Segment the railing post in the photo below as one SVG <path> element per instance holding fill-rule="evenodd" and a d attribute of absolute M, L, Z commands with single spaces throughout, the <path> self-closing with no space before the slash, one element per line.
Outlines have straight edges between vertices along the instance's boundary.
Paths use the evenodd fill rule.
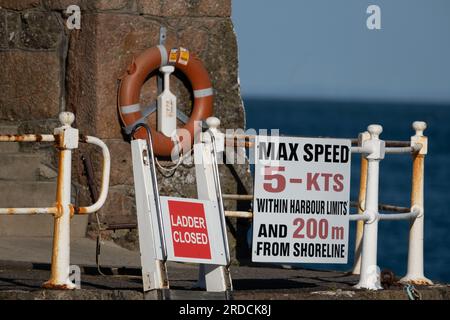
<path fill-rule="evenodd" d="M 369 125 L 368 130 L 371 138 L 363 143 L 363 148 L 371 152 L 364 155 L 368 161 L 368 169 L 365 212 L 369 215 L 370 219 L 364 223 L 361 268 L 359 283 L 354 287 L 375 290 L 381 289 L 379 270 L 377 264 L 377 251 L 378 215 L 378 201 L 379 179 L 379 162 L 384 159 L 385 151 L 385 142 L 379 139 L 382 129 L 381 125 Z"/>
<path fill-rule="evenodd" d="M 70 222 L 71 218 L 74 213 L 74 209 L 71 203 L 71 169 L 72 149 L 78 148 L 79 133 L 78 130 L 70 127 L 74 120 L 74 113 L 66 112 L 62 112 L 59 116 L 62 126 L 54 130 L 55 137 L 57 135 L 56 143 L 59 153 L 59 161 L 56 202 L 57 212 L 54 218 L 53 248 L 52 255 L 51 278 L 42 287 L 52 289 L 74 289 L 75 285 L 69 280 L 70 266 Z"/>
<path fill-rule="evenodd" d="M 360 175 L 360 183 L 358 199 L 358 214 L 364 213 L 365 209 L 366 194 L 367 178 L 368 162 L 365 156 L 361 154 Z M 364 226 L 364 221 L 356 221 L 355 249 L 354 258 L 354 263 L 353 267 L 352 274 L 360 274 L 361 264 L 361 258 L 362 242 Z M 358 146 L 362 147 L 364 142 L 370 139 L 370 134 L 366 131 L 359 134 L 358 139 Z"/>
<path fill-rule="evenodd" d="M 209 137 L 208 140 L 194 144 L 195 169 L 196 175 L 198 199 L 207 200 L 217 201 L 217 189 L 214 180 L 214 172 L 212 156 L 212 143 Z M 206 287 L 207 291 L 214 292 L 228 292 L 232 290 L 232 284 L 230 272 L 227 266 L 199 264 L 199 278 L 197 284 L 201 289 Z M 221 153 L 224 149 L 224 136 L 218 129 L 220 122 L 219 118 L 211 117 L 206 120 L 209 128 L 209 133 L 214 135 L 216 144 L 216 151 Z M 224 236 L 228 245 L 226 232 Z"/>
<path fill-rule="evenodd" d="M 415 131 L 415 135 L 411 137 L 411 146 L 417 144 L 421 144 L 421 149 L 413 154 L 412 190 L 411 193 L 411 208 L 415 207 L 419 209 L 419 215 L 415 218 L 411 220 L 409 238 L 407 274 L 400 281 L 404 283 L 410 283 L 422 285 L 428 285 L 433 283 L 424 276 L 424 258 L 423 253 L 424 231 L 424 162 L 428 147 L 428 138 L 422 134 L 427 127 L 425 122 L 417 121 L 413 123 L 413 128 Z"/>

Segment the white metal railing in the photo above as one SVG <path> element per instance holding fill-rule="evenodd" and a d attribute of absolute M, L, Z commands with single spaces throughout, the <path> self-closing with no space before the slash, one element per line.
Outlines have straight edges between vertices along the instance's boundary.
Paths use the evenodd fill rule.
<path fill-rule="evenodd" d="M 424 162 L 428 147 L 428 138 L 422 134 L 427 126 L 425 122 L 417 121 L 412 124 L 415 134 L 409 141 L 384 141 L 379 138 L 383 128 L 379 125 L 369 125 L 367 131 L 360 134 L 357 140 L 353 138 L 352 143 L 359 144 L 351 148 L 352 153 L 361 154 L 360 189 L 357 203 L 351 203 L 358 208 L 358 214 L 350 214 L 349 219 L 357 222 L 354 266 L 352 273 L 361 275 L 359 282 L 355 287 L 375 290 L 381 289 L 380 274 L 377 265 L 377 252 L 378 222 L 384 220 L 411 220 L 409 239 L 407 273 L 400 282 L 425 285 L 433 283 L 424 276 L 423 250 L 424 228 Z M 379 204 L 379 163 L 384 159 L 386 154 L 412 154 L 413 161 L 412 180 L 411 203 L 410 208 Z M 237 135 L 225 135 L 225 146 L 231 146 L 245 148 L 253 148 L 255 136 L 251 135 L 241 134 Z M 226 211 L 226 216 L 240 218 L 253 218 L 252 212 L 234 211 Z M 253 200 L 253 195 L 230 195 L 223 195 L 223 200 Z M 379 212 L 381 210 L 398 212 L 400 213 L 383 214 Z M 214 127 L 215 134 L 221 134 Z"/>
<path fill-rule="evenodd" d="M 432 282 L 424 276 L 423 257 L 424 222 L 424 160 L 427 153 L 428 141 L 423 132 L 426 128 L 426 122 L 417 121 L 412 124 L 416 134 L 410 138 L 410 147 L 385 148 L 385 142 L 379 139 L 382 129 L 380 125 L 370 125 L 367 132 L 360 134 L 359 141 L 362 155 L 360 183 L 359 206 L 359 214 L 350 216 L 351 220 L 359 220 L 358 216 L 362 215 L 363 225 L 358 224 L 355 248 L 355 262 L 353 273 L 360 274 L 360 280 L 356 287 L 370 289 L 381 289 L 380 278 L 377 267 L 377 251 L 378 221 L 385 220 L 411 220 L 409 240 L 407 274 L 400 281 L 417 284 L 432 284 Z M 412 153 L 413 159 L 411 202 L 410 213 L 380 214 L 378 208 L 379 172 L 379 165 L 387 153 L 397 154 L 402 153 Z"/>
<path fill-rule="evenodd" d="M 51 266 L 51 277 L 43 286 L 47 288 L 58 289 L 74 289 L 75 285 L 69 280 L 70 260 L 70 220 L 74 214 L 86 214 L 94 212 L 98 210 L 104 205 L 108 193 L 110 173 L 110 155 L 109 150 L 105 143 L 97 138 L 89 136 L 80 136 L 78 129 L 72 128 L 71 125 L 75 119 L 74 115 L 69 112 L 62 112 L 59 116 L 62 126 L 55 129 L 53 135 L 41 135 L 37 134 L 17 135 L 0 135 L 0 142 L 54 142 L 59 151 L 59 159 L 57 185 L 56 202 L 53 207 L 41 208 L 0 208 L 0 214 L 14 215 L 17 214 L 23 215 L 42 214 L 52 214 L 54 218 L 53 246 Z M 78 208 L 71 204 L 71 180 L 72 150 L 77 149 L 79 142 L 91 144 L 95 145 L 101 148 L 103 157 L 103 170 L 101 190 L 99 197 L 95 203 L 91 206 Z"/>

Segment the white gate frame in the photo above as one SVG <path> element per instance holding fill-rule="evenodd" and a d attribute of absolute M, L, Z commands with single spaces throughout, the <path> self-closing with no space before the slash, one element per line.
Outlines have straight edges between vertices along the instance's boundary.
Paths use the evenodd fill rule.
<path fill-rule="evenodd" d="M 167 252 L 165 247 L 164 230 L 162 224 L 161 209 L 159 197 L 158 184 L 156 178 L 155 159 L 153 151 L 151 136 L 147 140 L 135 140 L 131 142 L 134 178 L 136 194 L 136 206 L 138 221 L 139 239 L 144 292 L 157 291 L 156 298 L 165 298 L 169 295 L 169 283 L 166 266 Z M 229 270 L 230 259 L 222 197 L 220 186 L 220 181 L 216 158 L 217 152 L 215 145 L 216 135 L 207 132 L 201 135 L 201 142 L 194 144 L 195 167 L 197 183 L 198 199 L 218 202 L 222 230 L 214 231 L 222 233 L 225 246 L 227 266 L 200 264 L 198 287 L 206 288 L 206 292 L 224 292 L 226 297 L 233 290 Z M 215 118 L 207 122 L 214 132 Z"/>

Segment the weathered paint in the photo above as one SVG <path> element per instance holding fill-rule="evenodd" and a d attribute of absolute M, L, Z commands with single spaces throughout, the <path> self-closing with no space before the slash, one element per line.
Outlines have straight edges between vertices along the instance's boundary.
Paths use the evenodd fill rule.
<path fill-rule="evenodd" d="M 57 147 L 59 150 L 57 187 L 56 201 L 57 213 L 54 218 L 54 227 L 52 257 L 51 276 L 49 280 L 43 284 L 43 287 L 51 289 L 75 289 L 75 285 L 71 282 L 69 277 L 70 261 L 70 228 L 71 212 L 73 208 L 71 204 L 71 181 L 72 149 L 78 148 L 78 130 L 70 127 L 74 120 L 74 114 L 67 112 L 62 112 L 59 117 L 62 124 L 61 128 L 56 128 L 54 134 L 58 136 L 59 143 Z"/>
<path fill-rule="evenodd" d="M 49 280 L 43 284 L 43 288 L 56 289 L 74 289 L 75 285 L 69 280 L 70 254 L 70 220 L 77 210 L 71 203 L 71 171 L 72 149 L 78 148 L 79 135 L 78 130 L 70 127 L 74 120 L 74 114 L 67 112 L 62 112 L 60 115 L 61 127 L 56 128 L 53 135 L 30 134 L 26 135 L 0 135 L 0 142 L 54 142 L 54 146 L 59 149 L 56 201 L 54 207 L 44 208 L 0 208 L 0 214 L 6 214 L 10 215 L 19 214 L 54 214 L 54 228 L 51 265 L 51 275 Z M 104 142 L 94 137 L 82 136 L 81 139 L 84 142 L 95 144 L 101 147 L 104 156 L 102 193 L 101 198 L 93 206 L 86 208 L 79 208 L 78 211 L 82 213 L 94 212 L 89 210 L 98 210 L 104 204 L 108 190 L 109 181 L 110 159 L 109 150 Z"/>
<path fill-rule="evenodd" d="M 54 214 L 58 211 L 56 207 L 50 207 L 48 208 L 0 208 L 0 215 L 27 215 L 46 214 Z"/>
<path fill-rule="evenodd" d="M 363 214 L 365 210 L 366 192 L 367 184 L 368 162 L 364 155 L 361 155 L 360 168 L 360 179 L 357 209 L 358 214 Z M 364 226 L 364 221 L 362 220 L 356 222 L 355 248 L 354 261 L 354 265 L 352 271 L 353 274 L 360 274 L 361 262 L 362 242 Z M 370 134 L 366 131 L 359 135 L 358 142 L 358 146 L 362 147 L 364 141 L 370 139 Z"/>
<path fill-rule="evenodd" d="M 364 214 L 365 209 L 367 178 L 368 162 L 363 155 L 361 158 L 360 181 L 358 199 L 357 214 Z M 355 274 L 360 274 L 361 260 L 362 242 L 364 226 L 364 221 L 357 221 L 356 224 L 355 249 L 354 262 L 352 273 Z"/>
<path fill-rule="evenodd" d="M 75 207 L 75 214 L 83 215 L 84 214 L 88 214 L 87 209 L 87 207 Z"/>
<path fill-rule="evenodd" d="M 9 134 L 5 135 L 0 135 L 0 142 L 51 142 L 55 141 L 55 139 L 54 135 L 27 134 L 21 135 L 14 135 Z"/>
<path fill-rule="evenodd" d="M 56 205 L 58 212 L 54 218 L 53 248 L 52 253 L 51 278 L 43 285 L 46 288 L 57 288 L 74 289 L 75 287 L 71 282 L 69 278 L 70 244 L 70 232 L 71 206 L 70 202 L 71 182 L 71 150 L 60 150 L 59 161 L 59 173 L 57 183 Z"/>
<path fill-rule="evenodd" d="M 412 124 L 415 131 L 415 135 L 411 137 L 411 145 L 420 144 L 422 147 L 413 154 L 412 186 L 411 193 L 411 208 L 418 208 L 419 214 L 415 219 L 411 220 L 409 238 L 407 273 L 400 282 L 424 285 L 429 285 L 433 283 L 424 276 L 424 243 L 423 245 L 424 237 L 424 165 L 425 159 L 428 149 L 428 139 L 423 133 L 427 126 L 425 122 L 416 121 Z"/>

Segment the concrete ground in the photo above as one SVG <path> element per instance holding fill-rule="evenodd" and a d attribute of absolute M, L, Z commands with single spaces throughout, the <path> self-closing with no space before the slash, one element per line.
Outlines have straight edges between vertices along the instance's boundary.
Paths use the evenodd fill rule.
<path fill-rule="evenodd" d="M 0 299 L 143 299 L 142 288 L 139 266 L 139 253 L 127 250 L 109 242 L 102 243 L 101 262 L 105 276 L 99 275 L 95 266 L 95 241 L 87 239 L 73 239 L 71 247 L 71 264 L 76 264 L 82 267 L 81 290 L 70 291 L 48 290 L 41 289 L 41 284 L 49 278 L 50 272 L 51 238 L 0 238 Z M 288 269 L 266 265 L 262 266 L 230 266 L 234 287 L 233 298 L 237 300 L 244 299 L 307 299 L 312 300 L 327 299 L 408 299 L 402 284 L 393 283 L 389 289 L 377 291 L 355 290 L 352 286 L 357 283 L 358 277 L 340 272 L 302 269 Z M 169 279 L 171 288 L 183 293 L 183 299 L 197 299 L 200 292 L 195 287 L 198 271 L 197 265 L 168 262 Z M 423 299 L 450 299 L 450 286 L 442 284 L 426 287 L 416 287 Z M 214 297 L 203 296 L 214 300 Z"/>
<path fill-rule="evenodd" d="M 0 237 L 0 260 L 23 262 L 49 263 L 51 261 L 52 247 L 52 238 L 46 237 Z M 114 267 L 140 267 L 140 258 L 139 253 L 125 249 L 109 241 L 104 241 L 101 246 L 101 264 Z M 86 238 L 75 238 L 71 240 L 71 264 L 83 266 L 92 266 L 96 265 L 96 241 Z"/>

